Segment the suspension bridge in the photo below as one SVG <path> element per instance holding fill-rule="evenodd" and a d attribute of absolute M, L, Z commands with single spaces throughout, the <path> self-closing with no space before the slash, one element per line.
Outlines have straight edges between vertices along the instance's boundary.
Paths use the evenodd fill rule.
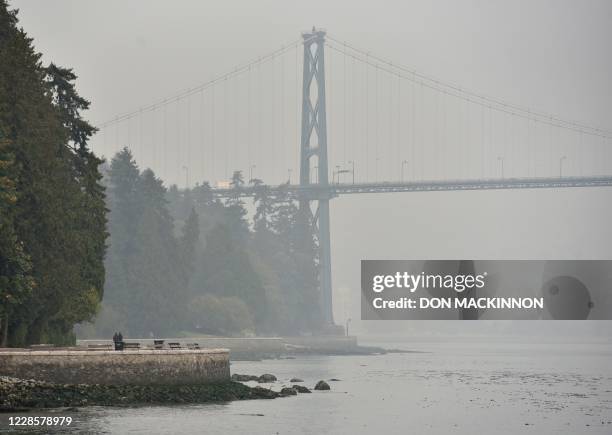
<path fill-rule="evenodd" d="M 258 188 L 253 181 L 261 177 L 272 191 L 280 185 L 299 199 L 300 210 L 310 215 L 319 244 L 320 288 L 326 323 L 333 324 L 329 201 L 340 195 L 463 190 L 556 188 L 612 186 L 612 132 L 523 107 L 471 91 L 392 62 L 314 28 L 295 41 L 213 79 L 100 124 L 94 147 L 99 154 L 108 156 L 128 145 L 141 165 L 152 168 L 163 180 L 180 184 L 183 174 L 185 187 L 191 187 L 190 179 L 211 180 L 213 196 L 223 198 L 236 195 L 236 189 L 229 188 L 228 181 L 235 169 L 248 175 L 248 183 L 238 191 L 244 197 L 254 196 Z"/>

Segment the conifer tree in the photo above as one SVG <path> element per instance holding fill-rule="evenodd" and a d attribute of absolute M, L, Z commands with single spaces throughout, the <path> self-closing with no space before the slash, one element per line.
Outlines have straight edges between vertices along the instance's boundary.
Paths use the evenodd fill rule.
<path fill-rule="evenodd" d="M 14 208 L 17 201 L 14 161 L 8 150 L 9 141 L 0 140 L 0 348 L 8 345 L 8 337 L 9 321 L 13 319 L 14 309 L 25 301 L 30 294 L 34 286 L 34 281 L 31 275 L 31 262 L 24 250 L 23 244 L 16 235 L 14 218 L 15 214 Z"/>
<path fill-rule="evenodd" d="M 16 11 L 9 10 L 6 1 L 0 0 L 0 124 L 0 136 L 9 141 L 8 152 L 13 160 L 16 201 L 10 206 L 16 243 L 21 245 L 32 266 L 31 274 L 35 284 L 26 299 L 14 306 L 12 316 L 6 328 L 9 344 L 16 345 L 42 342 L 69 343 L 75 340 L 72 331 L 74 323 L 89 319 L 95 314 L 101 297 L 104 275 L 102 263 L 105 249 L 105 224 L 104 191 L 100 184 L 99 161 L 87 147 L 87 140 L 95 130 L 79 115 L 90 104 L 78 95 L 72 83 L 76 77 L 70 70 L 53 66 L 43 67 L 30 39 L 22 29 L 18 28 Z"/>

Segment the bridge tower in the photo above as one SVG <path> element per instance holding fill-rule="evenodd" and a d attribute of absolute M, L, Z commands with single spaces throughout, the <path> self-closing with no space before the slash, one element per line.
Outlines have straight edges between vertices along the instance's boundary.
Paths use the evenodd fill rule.
<path fill-rule="evenodd" d="M 300 199 L 300 210 L 310 216 L 316 231 L 319 245 L 319 281 L 321 293 L 321 305 L 326 326 L 333 326 L 331 263 L 330 234 L 330 222 L 329 201 L 333 196 L 329 187 L 328 170 L 325 84 L 325 70 L 324 55 L 325 31 L 313 27 L 312 31 L 303 33 L 304 54 L 303 59 L 303 86 L 301 136 L 300 171 L 300 183 L 302 193 Z M 311 177 L 311 171 L 315 172 L 316 178 L 313 183 Z M 316 204 L 315 210 L 313 215 L 313 208 Z"/>

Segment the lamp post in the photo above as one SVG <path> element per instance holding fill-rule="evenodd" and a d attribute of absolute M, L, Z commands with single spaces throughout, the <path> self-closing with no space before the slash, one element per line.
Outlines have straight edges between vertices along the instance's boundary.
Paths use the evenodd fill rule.
<path fill-rule="evenodd" d="M 404 168 L 408 163 L 407 159 L 402 161 L 401 172 L 401 182 L 405 181 L 404 180 Z"/>
<path fill-rule="evenodd" d="M 336 184 L 339 184 L 340 172 L 340 166 L 338 165 L 336 165 L 336 169 L 335 173 L 337 178 L 336 180 Z M 332 183 L 334 179 L 334 176 L 332 176 Z"/>
<path fill-rule="evenodd" d="M 567 156 L 563 155 L 559 160 L 559 178 L 562 178 L 562 169 L 563 161 L 567 159 Z"/>
<path fill-rule="evenodd" d="M 291 184 L 291 178 L 292 170 L 290 167 L 288 170 L 288 184 Z"/>
<path fill-rule="evenodd" d="M 253 181 L 253 169 L 256 168 L 256 165 L 254 164 L 249 167 L 249 183 L 250 185 Z"/>
<path fill-rule="evenodd" d="M 346 323 L 346 327 L 345 329 L 347 338 L 349 335 L 349 325 L 352 319 L 349 317 L 350 318 L 347 318 Z"/>
<path fill-rule="evenodd" d="M 316 165 L 312 168 L 314 169 L 315 179 L 315 183 L 318 183 L 318 165 Z"/>
<path fill-rule="evenodd" d="M 189 169 L 188 167 L 184 165 L 182 168 L 185 171 L 186 175 L 186 183 L 185 188 L 188 189 L 189 187 Z"/>
<path fill-rule="evenodd" d="M 378 180 L 378 163 L 380 159 L 379 157 L 376 157 L 375 162 L 375 181 L 377 184 Z"/>
<path fill-rule="evenodd" d="M 352 172 L 352 184 L 355 184 L 355 164 L 354 160 L 350 160 L 348 163 L 352 165 L 351 174 Z"/>
<path fill-rule="evenodd" d="M 504 157 L 498 156 L 498 161 L 500 161 L 501 165 L 501 178 L 504 179 Z"/>
<path fill-rule="evenodd" d="M 336 173 L 338 178 L 337 179 L 337 184 L 340 184 L 340 174 L 344 174 L 351 173 L 351 170 L 345 169 L 338 169 Z"/>

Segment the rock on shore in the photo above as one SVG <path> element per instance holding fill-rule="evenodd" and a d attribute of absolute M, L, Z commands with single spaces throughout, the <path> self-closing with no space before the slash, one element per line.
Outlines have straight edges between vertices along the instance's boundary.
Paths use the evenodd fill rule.
<path fill-rule="evenodd" d="M 137 386 L 123 385 L 119 386 L 75 384 L 60 384 L 31 380 L 25 380 L 7 377 L 0 377 L 0 411 L 10 411 L 34 408 L 76 407 L 93 405 L 102 406 L 116 406 L 142 404 L 199 403 L 254 399 L 271 399 L 285 396 L 277 392 L 261 387 L 250 387 L 238 382 L 230 381 L 224 383 L 176 386 Z"/>
<path fill-rule="evenodd" d="M 315 385 L 314 389 L 317 390 L 330 390 L 330 387 L 328 383 L 322 380 L 321 380 Z"/>
<path fill-rule="evenodd" d="M 308 388 L 307 387 L 295 384 L 295 385 L 291 386 L 299 393 L 311 393 L 311 390 Z"/>
<path fill-rule="evenodd" d="M 252 375 L 238 374 L 232 374 L 231 376 L 231 380 L 233 381 L 242 382 L 257 381 L 259 380 L 259 376 Z"/>
<path fill-rule="evenodd" d="M 243 382 L 256 381 L 260 383 L 271 383 L 277 381 L 277 377 L 272 374 L 267 373 L 259 376 L 243 374 L 231 374 L 231 381 Z"/>
<path fill-rule="evenodd" d="M 261 374 L 263 375 L 259 376 L 258 381 L 260 383 L 268 383 L 277 381 L 277 377 L 271 374 Z"/>

